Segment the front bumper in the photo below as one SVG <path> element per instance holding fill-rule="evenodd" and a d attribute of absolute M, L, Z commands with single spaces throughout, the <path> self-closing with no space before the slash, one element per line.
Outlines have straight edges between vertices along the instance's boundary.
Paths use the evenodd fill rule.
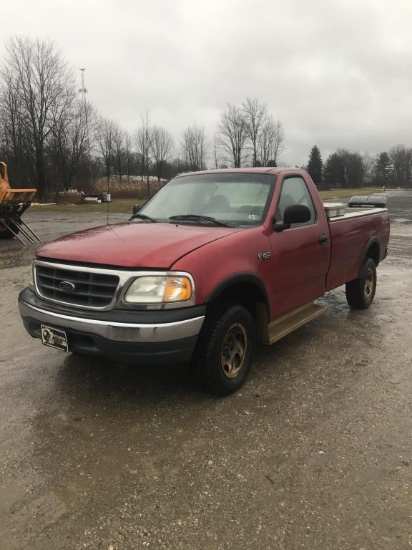
<path fill-rule="evenodd" d="M 131 310 L 93 311 L 85 311 L 49 303 L 37 296 L 30 288 L 26 288 L 19 295 L 19 310 L 26 330 L 33 338 L 41 338 L 41 325 L 47 325 L 64 330 L 67 335 L 69 351 L 110 357 L 116 360 L 145 364 L 164 364 L 189 360 L 193 354 L 205 315 L 205 306 L 168 310 L 135 311 Z"/>

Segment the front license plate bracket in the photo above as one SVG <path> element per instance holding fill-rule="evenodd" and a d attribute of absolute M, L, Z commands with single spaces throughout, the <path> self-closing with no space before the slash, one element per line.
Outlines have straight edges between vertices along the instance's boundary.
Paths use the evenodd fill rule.
<path fill-rule="evenodd" d="M 61 329 L 59 329 L 45 325 L 41 325 L 41 335 L 42 343 L 47 346 L 67 352 L 68 352 L 68 346 L 67 335 L 65 331 Z"/>

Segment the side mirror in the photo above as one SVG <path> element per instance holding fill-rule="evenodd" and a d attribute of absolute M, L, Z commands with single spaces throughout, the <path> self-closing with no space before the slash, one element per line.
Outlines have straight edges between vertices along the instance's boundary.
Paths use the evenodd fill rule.
<path fill-rule="evenodd" d="M 289 225 L 299 223 L 305 223 L 309 221 L 311 217 L 311 213 L 308 207 L 303 205 L 291 205 L 286 208 L 284 214 L 284 223 Z"/>
<path fill-rule="evenodd" d="M 305 223 L 309 221 L 311 217 L 310 209 L 306 206 L 302 205 L 291 205 L 285 209 L 283 218 L 283 222 L 278 222 L 274 224 L 275 231 L 280 232 L 286 229 L 289 229 L 292 224 L 296 224 Z"/>
<path fill-rule="evenodd" d="M 141 208 L 141 207 L 142 206 L 137 204 L 133 206 L 133 210 L 132 211 L 133 215 L 137 214 Z"/>

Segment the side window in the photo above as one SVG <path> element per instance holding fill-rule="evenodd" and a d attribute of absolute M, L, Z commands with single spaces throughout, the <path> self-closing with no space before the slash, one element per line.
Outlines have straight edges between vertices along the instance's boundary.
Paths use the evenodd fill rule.
<path fill-rule="evenodd" d="M 284 211 L 288 206 L 295 205 L 303 205 L 308 207 L 311 213 L 311 217 L 308 223 L 295 225 L 306 225 L 315 223 L 316 219 L 316 213 L 310 193 L 303 178 L 299 176 L 293 176 L 285 179 L 283 182 L 278 204 L 277 207 L 277 215 L 283 220 Z"/>

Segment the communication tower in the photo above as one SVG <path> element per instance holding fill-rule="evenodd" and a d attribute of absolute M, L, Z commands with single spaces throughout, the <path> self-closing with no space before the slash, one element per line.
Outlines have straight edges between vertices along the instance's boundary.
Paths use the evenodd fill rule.
<path fill-rule="evenodd" d="M 82 68 L 78 69 L 81 71 L 81 88 L 79 89 L 79 93 L 83 95 L 83 99 L 84 101 L 86 100 L 86 96 L 87 90 L 85 86 L 85 77 L 84 73 L 86 69 L 87 68 Z"/>

